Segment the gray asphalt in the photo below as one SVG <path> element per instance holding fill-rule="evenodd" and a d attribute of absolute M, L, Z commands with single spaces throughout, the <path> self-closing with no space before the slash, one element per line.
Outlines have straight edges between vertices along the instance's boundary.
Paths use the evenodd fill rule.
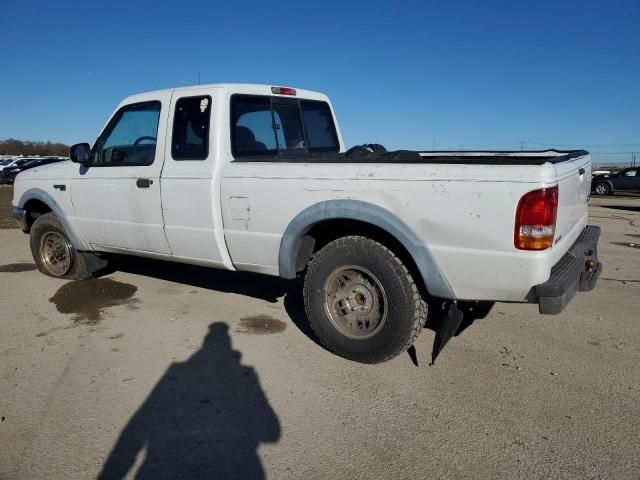
<path fill-rule="evenodd" d="M 433 367 L 428 365 L 434 332 L 423 331 L 416 344 L 418 368 L 406 354 L 379 366 L 360 365 L 331 355 L 313 341 L 303 316 L 298 284 L 261 276 L 224 272 L 149 261 L 120 259 L 108 275 L 88 282 L 67 282 L 49 278 L 35 271 L 26 236 L 16 229 L 0 229 L 0 479 L 183 478 L 356 479 L 389 478 L 640 478 L 640 198 L 610 197 L 591 200 L 590 221 L 603 227 L 599 254 L 606 268 L 594 292 L 579 294 L 561 316 L 539 316 L 534 305 L 498 304 L 452 339 Z"/>

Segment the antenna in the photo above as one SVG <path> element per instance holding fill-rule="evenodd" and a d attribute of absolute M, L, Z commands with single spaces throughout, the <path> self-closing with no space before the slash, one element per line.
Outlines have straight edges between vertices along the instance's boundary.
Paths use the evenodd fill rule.
<path fill-rule="evenodd" d="M 200 78 L 200 73 L 198 70 L 198 85 L 202 84 L 201 83 Z"/>

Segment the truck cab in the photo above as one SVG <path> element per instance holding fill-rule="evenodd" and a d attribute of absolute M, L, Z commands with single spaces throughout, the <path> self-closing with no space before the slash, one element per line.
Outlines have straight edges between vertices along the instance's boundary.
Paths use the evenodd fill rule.
<path fill-rule="evenodd" d="M 305 90 L 263 85 L 218 84 L 157 91 L 130 96 L 118 105 L 91 148 L 82 146 L 87 159 L 83 164 L 66 163 L 45 172 L 36 170 L 31 178 L 36 179 L 42 189 L 60 201 L 71 231 L 77 232 L 77 241 L 81 249 L 186 259 L 193 263 L 228 269 L 235 269 L 225 246 L 222 212 L 230 212 L 230 219 L 240 221 L 247 216 L 245 200 L 241 197 L 220 198 L 222 170 L 235 156 L 268 158 L 274 154 L 343 150 L 342 140 L 329 99 L 323 94 Z M 45 181 L 46 177 L 68 180 L 64 194 Z M 277 135 L 272 135 L 273 125 L 277 125 Z"/>

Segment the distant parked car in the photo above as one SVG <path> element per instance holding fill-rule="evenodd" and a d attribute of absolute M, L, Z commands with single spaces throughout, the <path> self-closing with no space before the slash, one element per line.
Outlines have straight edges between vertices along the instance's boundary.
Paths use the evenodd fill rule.
<path fill-rule="evenodd" d="M 0 173 L 0 184 L 13 184 L 17 174 L 25 170 L 41 166 L 66 160 L 64 157 L 43 157 L 39 158 L 32 158 L 20 159 L 25 161 L 11 166 L 6 166 Z"/>
<path fill-rule="evenodd" d="M 13 158 L 9 158 L 1 160 L 0 161 L 0 172 L 1 172 L 6 168 L 12 167 L 15 166 L 19 166 L 33 159 L 32 158 L 16 157 L 11 157 Z"/>
<path fill-rule="evenodd" d="M 609 170 L 596 170 L 592 172 L 592 176 L 601 175 L 607 175 L 611 174 L 611 171 Z"/>
<path fill-rule="evenodd" d="M 613 174 L 605 174 L 592 176 L 592 192 L 593 192 L 599 195 L 609 195 L 619 191 L 631 191 L 640 192 L 640 168 L 636 167 L 632 167 Z"/>

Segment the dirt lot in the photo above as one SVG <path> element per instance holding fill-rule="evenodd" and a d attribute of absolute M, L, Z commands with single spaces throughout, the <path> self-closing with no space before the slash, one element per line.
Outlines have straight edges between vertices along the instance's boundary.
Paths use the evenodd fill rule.
<path fill-rule="evenodd" d="M 406 478 L 640 478 L 640 198 L 612 197 L 592 200 L 591 221 L 604 227 L 599 252 L 606 269 L 595 291 L 579 295 L 562 315 L 540 317 L 534 305 L 496 304 L 486 318 L 475 321 L 451 341 L 433 367 L 427 366 L 434 332 L 424 331 L 416 343 L 419 368 L 405 354 L 383 365 L 365 366 L 335 357 L 313 342 L 302 314 L 298 284 L 260 276 L 231 273 L 148 261 L 121 260 L 112 274 L 87 282 L 63 282 L 35 272 L 26 237 L 18 229 L 0 229 L 0 479 L 29 479 L 133 478 L 208 478 L 339 479 Z M 0 186 L 1 212 L 6 213 L 10 188 Z"/>
<path fill-rule="evenodd" d="M 10 216 L 11 209 L 12 191 L 13 191 L 12 187 L 4 186 L 0 186 L 0 229 L 16 228 L 16 223 Z"/>

